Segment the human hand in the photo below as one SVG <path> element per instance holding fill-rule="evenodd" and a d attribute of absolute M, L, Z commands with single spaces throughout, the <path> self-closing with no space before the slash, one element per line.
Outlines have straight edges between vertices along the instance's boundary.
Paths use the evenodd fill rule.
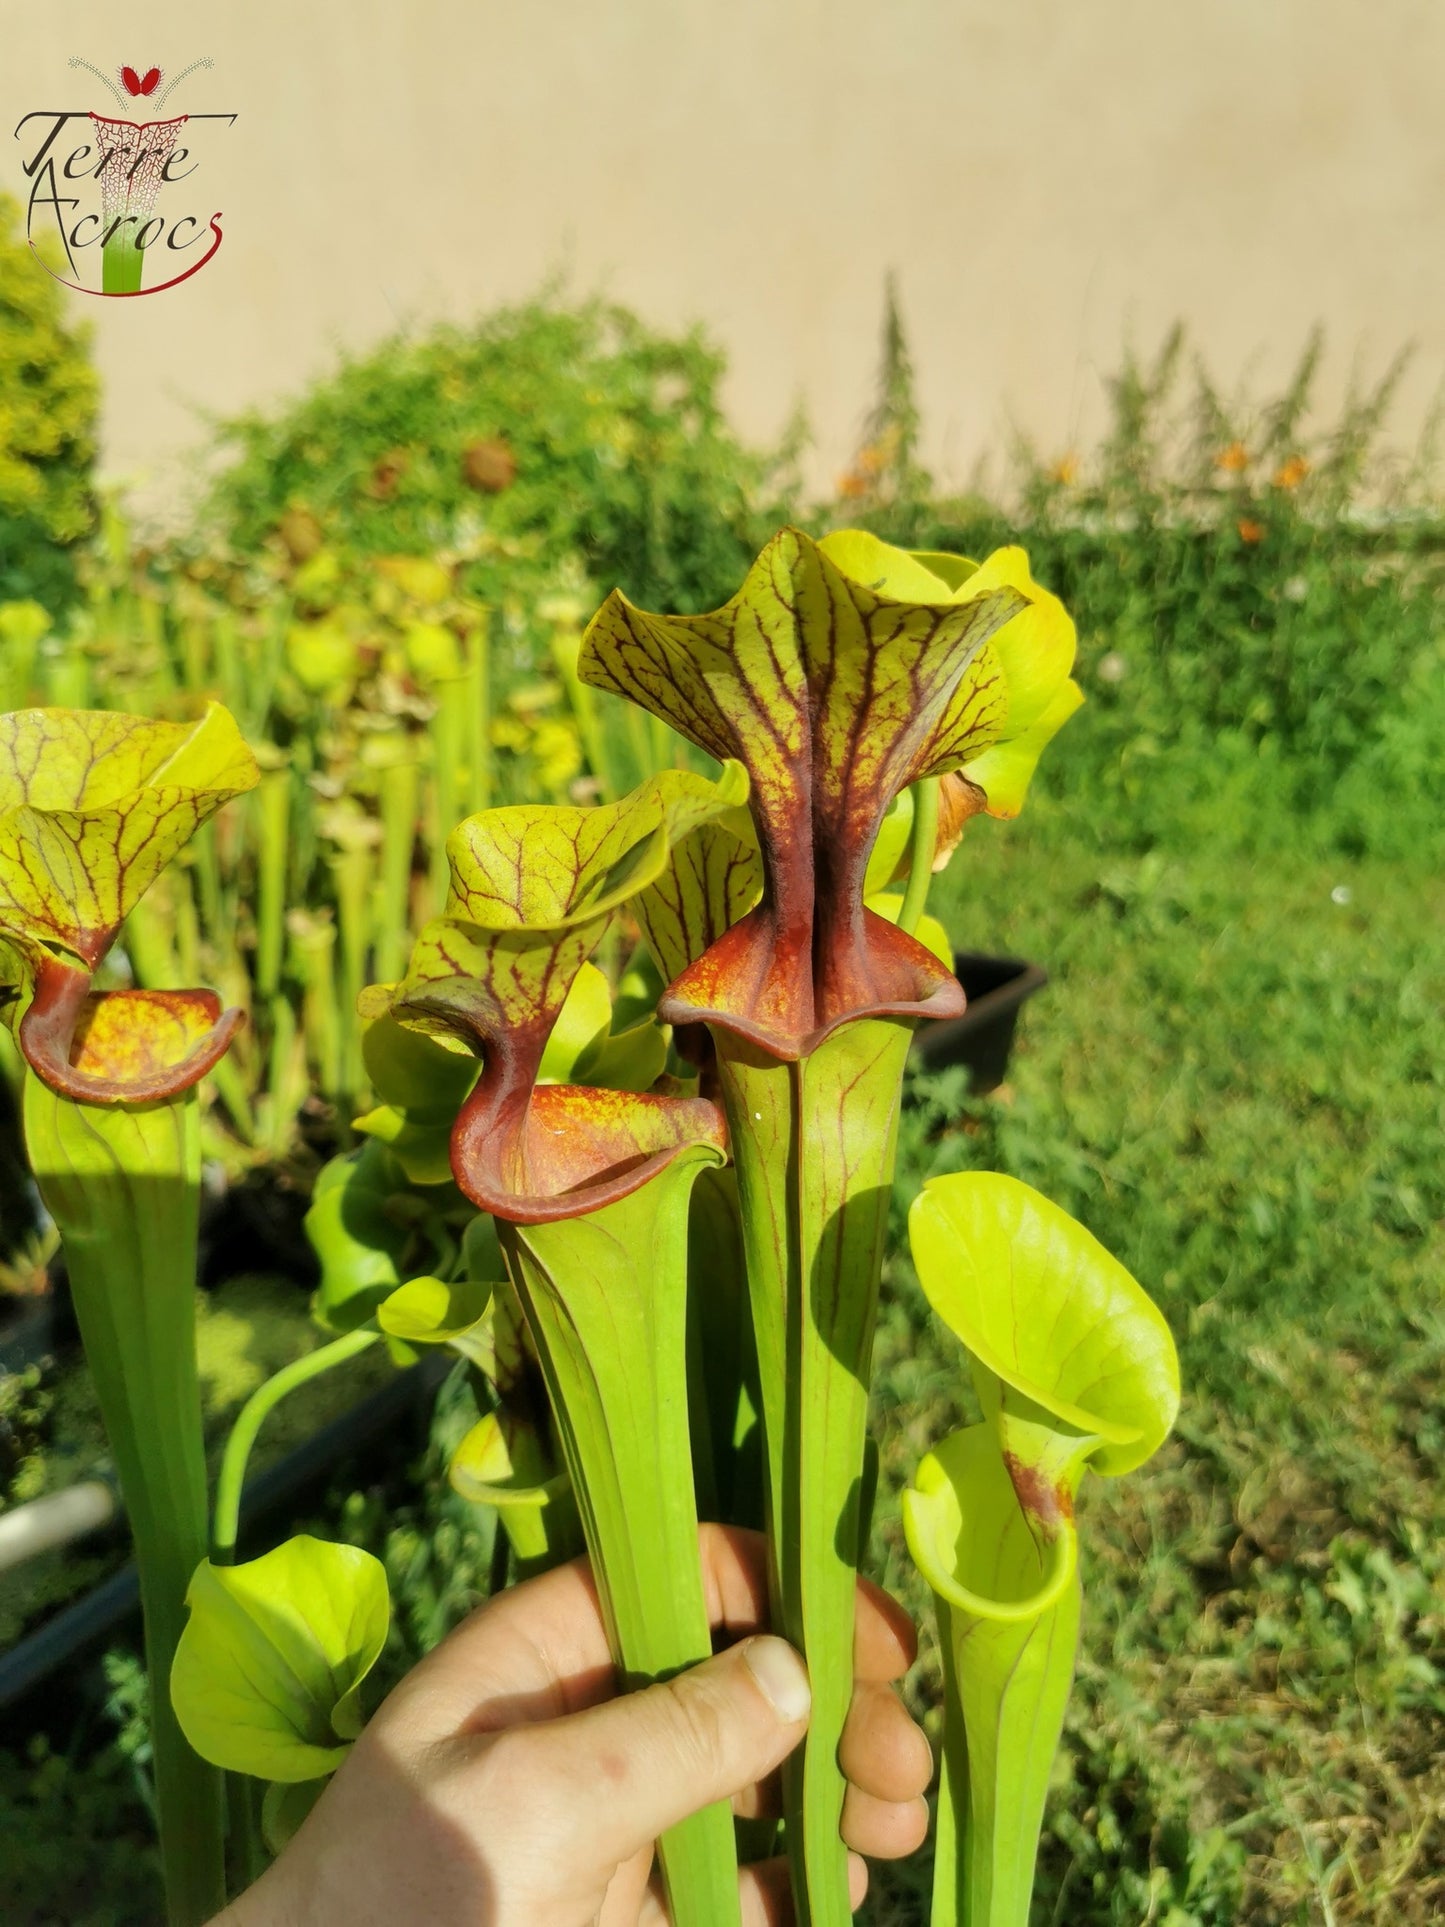
<path fill-rule="evenodd" d="M 742 1816 L 778 1811 L 777 1768 L 804 1736 L 810 1699 L 803 1665 L 789 1645 L 761 1633 L 767 1622 L 766 1552 L 760 1534 L 704 1525 L 699 1543 L 711 1624 L 734 1645 L 666 1684 L 619 1697 L 594 1585 L 585 1559 L 508 1590 L 480 1609 L 407 1676 L 382 1705 L 285 1853 L 212 1927 L 392 1927 L 399 1921 L 434 1927 L 660 1927 L 668 1917 L 651 1869 L 656 1835 L 714 1800 L 728 1799 Z M 891 1689 L 915 1657 L 914 1630 L 899 1605 L 860 1579 L 856 1620 L 854 1698 L 839 1751 L 848 1786 L 842 1821 L 855 1909 L 867 1888 L 864 1854 L 899 1858 L 920 1846 L 927 1828 L 928 1744 Z M 741 1886 L 744 1927 L 778 1927 L 792 1919 L 786 1864 L 778 1859 L 743 1868 Z"/>

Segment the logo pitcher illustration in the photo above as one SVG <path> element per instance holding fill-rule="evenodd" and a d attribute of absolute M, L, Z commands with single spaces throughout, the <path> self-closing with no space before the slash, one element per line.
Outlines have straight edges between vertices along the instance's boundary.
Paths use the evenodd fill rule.
<path fill-rule="evenodd" d="M 69 65 L 87 72 L 104 86 L 120 113 L 115 116 L 90 109 L 38 110 L 23 117 L 14 135 L 30 151 L 22 163 L 28 183 L 26 237 L 49 273 L 81 293 L 126 298 L 162 292 L 192 277 L 214 257 L 223 239 L 220 210 L 205 216 L 196 210 L 196 178 L 201 168 L 201 123 L 233 124 L 237 115 L 212 113 L 133 121 L 125 110 L 162 109 L 170 95 L 195 71 L 213 65 L 209 58 L 199 58 L 168 82 L 160 65 L 121 65 L 113 80 L 78 56 Z M 37 241 L 53 231 L 63 251 L 67 271 L 58 272 L 37 248 Z M 164 209 L 156 204 L 166 188 Z"/>

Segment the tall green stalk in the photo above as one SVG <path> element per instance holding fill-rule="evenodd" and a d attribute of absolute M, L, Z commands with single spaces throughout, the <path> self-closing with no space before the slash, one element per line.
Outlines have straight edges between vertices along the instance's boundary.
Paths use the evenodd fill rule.
<path fill-rule="evenodd" d="M 468 710 L 470 725 L 467 745 L 471 813 L 487 810 L 494 798 L 493 751 L 491 736 L 491 687 L 490 642 L 487 618 L 485 613 L 468 637 Z"/>
<path fill-rule="evenodd" d="M 194 1303 L 200 1180 L 199 1110 L 195 1089 L 162 1102 L 116 1107 L 76 1103 L 30 1075 L 25 1090 L 25 1128 L 31 1162 L 46 1205 L 60 1230 L 75 1309 L 131 1528 L 142 1597 L 157 1807 L 170 1927 L 199 1927 L 225 1905 L 223 1776 L 193 1753 L 176 1722 L 165 1686 L 184 1621 L 185 1588 L 207 1552 L 206 1474 L 194 1338 Z"/>
<path fill-rule="evenodd" d="M 382 979 L 391 982 L 401 975 L 410 949 L 412 856 L 416 833 L 420 779 L 419 764 L 407 745 L 403 752 L 385 764 L 380 773 L 382 835 L 374 935 L 375 970 Z"/>
<path fill-rule="evenodd" d="M 357 999 L 367 980 L 366 966 L 372 928 L 371 899 L 374 871 L 374 849 L 366 833 L 372 826 L 362 818 L 349 828 L 331 862 L 337 905 L 337 1027 L 338 1081 L 332 1093 L 341 1103 L 343 1142 L 349 1138 L 349 1114 L 355 1107 L 365 1082 L 360 1025 L 356 1012 Z"/>
<path fill-rule="evenodd" d="M 688 1202 L 694 1180 L 704 1166 L 719 1162 L 718 1152 L 701 1146 L 684 1152 L 637 1192 L 585 1216 L 547 1224 L 498 1226 L 546 1379 L 566 1464 L 578 1502 L 609 1637 L 628 1690 L 666 1678 L 710 1655 L 712 1638 L 697 1554 L 697 1511 L 692 1480 L 685 1363 Z M 740 1920 L 731 1807 L 719 1802 L 668 1831 L 658 1844 L 675 1927 L 724 1927 Z"/>
<path fill-rule="evenodd" d="M 445 842 L 451 828 L 465 812 L 462 793 L 462 775 L 467 752 L 471 682 L 467 673 L 442 679 L 439 686 L 438 707 L 431 725 L 432 755 L 431 808 L 429 826 L 431 899 L 428 913 L 437 914 L 444 905 L 449 875 Z"/>
<path fill-rule="evenodd" d="M 262 778 L 254 803 L 259 819 L 256 877 L 256 992 L 259 1000 L 269 1006 L 279 991 L 285 944 L 285 913 L 289 825 L 292 800 L 292 777 L 289 767 L 269 770 Z"/>
<path fill-rule="evenodd" d="M 833 1662 L 852 1642 L 869 1377 L 882 1253 L 896 1150 L 901 1077 L 913 1026 L 882 1018 L 846 1025 L 801 1061 L 783 1063 L 720 1029 L 716 1034 L 721 1086 L 737 1173 L 762 1395 L 775 1626 L 810 1661 L 814 1706 L 806 1740 L 783 1769 L 790 1850 L 802 1880 L 798 1918 L 834 1927 L 850 1920 L 846 1850 L 839 1832 L 846 1784 L 836 1756 L 851 1697 L 851 1670 Z"/>

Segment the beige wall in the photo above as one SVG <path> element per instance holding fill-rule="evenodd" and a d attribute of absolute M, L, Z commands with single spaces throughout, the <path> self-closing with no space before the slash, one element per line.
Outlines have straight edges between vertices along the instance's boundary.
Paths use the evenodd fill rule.
<path fill-rule="evenodd" d="M 241 119 L 205 160 L 227 236 L 216 261 L 182 288 L 141 302 L 85 301 L 106 386 L 105 466 L 175 498 L 178 454 L 202 437 L 196 415 L 281 395 L 327 365 L 336 344 L 364 344 L 406 319 L 465 314 L 528 292 L 560 264 L 580 291 L 601 286 L 666 326 L 700 317 L 729 349 L 734 417 L 752 435 L 774 434 L 800 394 L 816 428 L 820 479 L 842 467 L 871 391 L 884 271 L 898 270 L 934 464 L 956 478 L 1015 419 L 1060 451 L 1097 421 L 1099 386 L 1129 328 L 1145 342 L 1182 314 L 1223 371 L 1280 372 L 1316 317 L 1328 323 L 1337 384 L 1357 356 L 1373 367 L 1410 337 L 1421 351 L 1398 418 L 1407 430 L 1445 373 L 1445 0 L 772 0 L 261 0 L 182 6 L 178 0 L 0 0 L 0 184 L 23 188 L 11 126 L 31 107 L 104 104 L 66 58 L 179 68 L 202 52 L 216 62 L 177 93 L 169 110 L 237 109 Z"/>

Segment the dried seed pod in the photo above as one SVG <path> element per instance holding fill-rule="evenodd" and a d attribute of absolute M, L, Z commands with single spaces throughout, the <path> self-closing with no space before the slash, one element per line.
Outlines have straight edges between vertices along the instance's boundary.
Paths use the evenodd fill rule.
<path fill-rule="evenodd" d="M 484 438 L 470 443 L 464 451 L 462 464 L 464 479 L 470 487 L 485 493 L 500 493 L 510 486 L 516 477 L 517 465 L 515 455 L 507 442 L 499 438 Z"/>

